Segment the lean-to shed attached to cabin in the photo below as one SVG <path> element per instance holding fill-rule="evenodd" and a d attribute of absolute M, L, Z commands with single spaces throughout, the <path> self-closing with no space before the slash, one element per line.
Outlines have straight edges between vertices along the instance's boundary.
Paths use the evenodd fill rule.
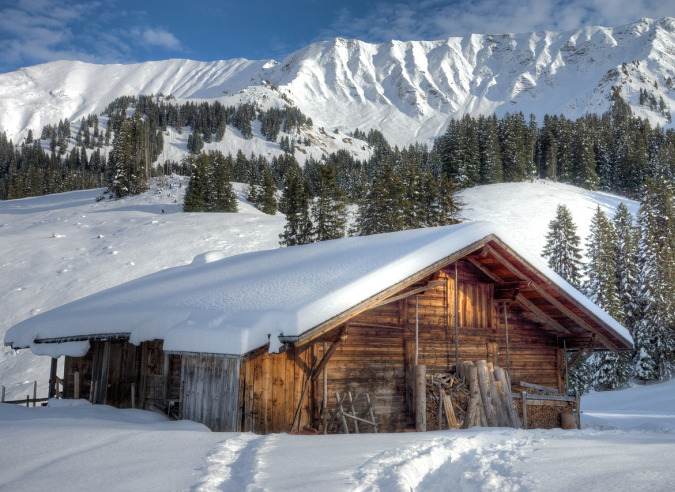
<path fill-rule="evenodd" d="M 379 431 L 399 432 L 414 422 L 413 379 L 415 363 L 426 364 L 428 372 L 449 372 L 457 362 L 487 359 L 511 371 L 511 379 L 566 390 L 566 351 L 630 350 L 633 344 L 627 330 L 489 222 L 476 222 L 451 226 L 344 239 L 245 254 L 209 262 L 209 254 L 198 256 L 192 265 L 170 269 L 100 292 L 21 322 L 8 331 L 4 343 L 17 349 L 29 348 L 38 355 L 65 356 L 65 394 L 120 407 L 132 407 L 142 408 L 152 408 L 202 423 L 217 431 L 281 432 L 320 423 L 325 384 L 330 408 L 335 392 L 369 393 Z"/>

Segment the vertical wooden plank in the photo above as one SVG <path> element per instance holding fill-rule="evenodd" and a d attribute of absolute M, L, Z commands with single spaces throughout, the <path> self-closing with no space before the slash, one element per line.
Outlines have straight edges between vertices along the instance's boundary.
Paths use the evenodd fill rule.
<path fill-rule="evenodd" d="M 285 367 L 283 354 L 271 354 L 270 356 L 272 363 L 272 425 L 271 432 L 277 433 L 282 431 L 285 423 L 284 416 L 285 393 L 284 389 Z"/>
<path fill-rule="evenodd" d="M 304 351 L 294 348 L 292 354 L 293 354 L 292 365 L 292 396 L 291 400 L 293 404 L 289 405 L 291 412 L 290 421 L 292 426 L 293 414 L 294 410 L 300 402 L 300 396 L 302 391 L 303 377 L 303 371 L 302 356 Z M 303 404 L 300 413 L 298 427 L 300 429 L 309 422 L 305 410 L 307 407 Z"/>
<path fill-rule="evenodd" d="M 56 382 L 58 358 L 52 358 L 51 363 L 50 370 L 50 374 L 48 394 L 48 398 L 54 398 L 56 395 Z M 65 357 L 66 361 L 70 357 Z"/>
<path fill-rule="evenodd" d="M 282 355 L 284 362 L 285 375 L 284 378 L 284 398 L 285 402 L 284 409 L 284 425 L 283 432 L 289 431 L 292 424 L 294 413 L 298 402 L 295 400 L 295 348 L 288 348 Z M 300 423 L 302 420 L 300 415 L 300 417 Z"/>
<path fill-rule="evenodd" d="M 101 376 L 99 381 L 100 383 L 98 387 L 98 402 L 102 404 L 107 404 L 108 381 L 110 358 L 110 343 L 111 342 L 107 341 L 103 343 L 103 352 L 101 364 Z"/>
<path fill-rule="evenodd" d="M 272 397 L 271 364 L 270 355 L 266 352 L 264 352 L 261 359 L 262 367 L 261 396 L 262 424 L 260 431 L 263 434 L 269 434 L 272 430 L 272 406 L 271 401 Z"/>
<path fill-rule="evenodd" d="M 415 376 L 414 353 L 415 348 L 413 341 L 405 341 L 405 413 L 406 425 L 410 426 L 415 424 Z"/>
<path fill-rule="evenodd" d="M 246 395 L 247 385 L 246 381 L 247 363 L 241 359 L 239 359 L 239 383 L 237 402 L 237 407 L 238 411 L 237 420 L 239 426 L 239 430 L 245 429 L 245 423 L 244 421 L 246 413 L 246 406 L 247 400 Z"/>
<path fill-rule="evenodd" d="M 147 387 L 148 368 L 149 348 L 149 342 L 141 342 L 141 356 L 140 373 L 139 396 L 139 404 L 138 408 L 142 409 L 146 409 Z"/>
<path fill-rule="evenodd" d="M 566 374 L 566 350 L 559 348 L 557 350 L 557 372 L 558 391 L 561 393 L 566 393 L 567 389 Z"/>
<path fill-rule="evenodd" d="M 417 432 L 426 432 L 426 365 L 417 365 L 415 369 L 415 385 L 416 389 L 415 394 L 416 399 L 415 408 L 415 423 Z"/>

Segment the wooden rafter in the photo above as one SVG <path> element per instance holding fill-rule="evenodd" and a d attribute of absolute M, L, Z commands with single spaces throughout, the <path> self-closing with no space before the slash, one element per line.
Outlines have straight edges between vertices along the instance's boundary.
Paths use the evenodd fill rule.
<path fill-rule="evenodd" d="M 545 313 L 532 302 L 521 294 L 518 294 L 516 301 L 524 307 L 530 311 L 544 324 L 548 326 L 554 330 L 559 333 L 570 334 L 569 330 L 568 330 L 555 320 L 549 316 Z"/>
<path fill-rule="evenodd" d="M 533 282 L 530 287 L 543 297 L 560 311 L 571 319 L 579 326 L 596 335 L 596 337 L 601 343 L 614 352 L 619 352 L 619 348 L 612 342 L 595 328 L 589 324 L 576 314 L 566 307 L 537 284 Z M 531 280 L 525 275 L 508 260 L 488 244 L 486 247 L 494 258 L 515 275 L 523 280 Z"/>

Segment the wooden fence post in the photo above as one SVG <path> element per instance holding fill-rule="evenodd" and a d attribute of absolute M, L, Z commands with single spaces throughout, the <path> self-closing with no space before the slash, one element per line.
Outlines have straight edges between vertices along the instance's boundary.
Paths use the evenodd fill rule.
<path fill-rule="evenodd" d="M 5 395 L 6 393 L 5 386 L 2 386 L 1 389 L 1 402 L 4 402 L 5 400 Z"/>
<path fill-rule="evenodd" d="M 36 405 L 37 393 L 37 381 L 34 382 L 33 395 L 33 407 L 37 406 Z"/>
<path fill-rule="evenodd" d="M 425 432 L 426 430 L 426 365 L 417 365 L 415 369 L 415 382 L 416 386 L 415 397 L 416 399 L 415 412 L 416 432 Z"/>

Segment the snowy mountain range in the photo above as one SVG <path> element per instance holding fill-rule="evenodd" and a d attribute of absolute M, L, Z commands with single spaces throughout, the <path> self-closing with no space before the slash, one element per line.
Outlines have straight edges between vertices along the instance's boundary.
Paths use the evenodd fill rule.
<path fill-rule="evenodd" d="M 31 129 L 38 133 L 44 124 L 53 124 L 66 117 L 73 121 L 92 113 L 100 113 L 111 100 L 122 95 L 170 93 L 180 101 L 218 100 L 226 104 L 255 101 L 264 107 L 291 104 L 300 108 L 319 127 L 336 128 L 343 132 L 373 128 L 382 131 L 391 142 L 400 145 L 435 137 L 442 133 L 451 117 L 520 111 L 535 114 L 540 122 L 545 114 L 564 114 L 572 119 L 588 112 L 602 113 L 607 110 L 612 86 L 620 86 L 622 95 L 640 116 L 648 117 L 655 125 L 670 126 L 667 116 L 675 106 L 675 17 L 657 20 L 645 19 L 618 28 L 589 27 L 563 32 L 533 32 L 521 34 L 478 35 L 434 41 L 392 42 L 377 44 L 339 38 L 310 45 L 288 56 L 281 64 L 273 60 L 250 61 L 245 59 L 205 62 L 178 59 L 127 65 L 97 65 L 71 61 L 58 61 L 0 74 L 0 129 L 17 143 Z M 666 106 L 655 110 L 639 103 L 641 89 Z"/>

